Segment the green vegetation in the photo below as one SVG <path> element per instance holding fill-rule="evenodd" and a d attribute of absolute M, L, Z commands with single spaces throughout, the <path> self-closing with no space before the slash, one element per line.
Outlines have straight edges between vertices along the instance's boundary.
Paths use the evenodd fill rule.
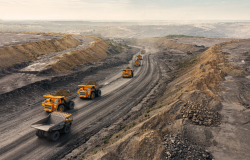
<path fill-rule="evenodd" d="M 125 44 L 126 45 L 122 45 L 126 48 L 129 49 L 133 48 L 129 46 Z"/>
<path fill-rule="evenodd" d="M 168 39 L 177 38 L 205 38 L 207 37 L 195 36 L 182 35 L 178 35 L 172 34 L 174 35 L 168 35 L 164 37 L 166 38 L 170 38 Z"/>
<path fill-rule="evenodd" d="M 136 123 L 134 121 L 132 124 L 133 128 L 134 127 Z"/>
<path fill-rule="evenodd" d="M 106 139 L 102 142 L 105 144 L 107 144 L 109 141 L 109 139 Z"/>
<path fill-rule="evenodd" d="M 116 46 L 116 50 L 119 52 L 122 52 L 123 50 L 124 49 L 120 46 Z"/>
<path fill-rule="evenodd" d="M 177 69 L 178 69 L 178 70 L 186 67 L 196 62 L 197 62 L 198 58 L 197 60 L 197 55 L 192 58 L 183 62 L 184 63 L 180 63 L 180 64 Z"/>
<path fill-rule="evenodd" d="M 109 41 L 111 40 L 105 40 L 105 44 L 106 42 L 109 46 L 113 44 Z"/>

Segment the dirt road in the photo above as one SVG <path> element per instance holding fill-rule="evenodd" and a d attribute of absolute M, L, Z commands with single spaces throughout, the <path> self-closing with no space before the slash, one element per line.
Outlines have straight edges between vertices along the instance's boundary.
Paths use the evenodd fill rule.
<path fill-rule="evenodd" d="M 34 109 L 28 110 L 17 117 L 13 114 L 14 118 L 0 125 L 1 129 L 0 134 L 1 137 L 0 142 L 0 159 L 49 159 L 53 156 L 56 157 L 78 146 L 90 138 L 90 136 L 96 133 L 103 128 L 109 126 L 122 116 L 126 114 L 134 105 L 140 101 L 150 89 L 146 87 L 152 83 L 156 83 L 159 78 L 159 70 L 153 55 L 144 55 L 143 60 L 143 66 L 136 68 L 135 71 L 134 78 L 121 78 L 121 70 L 119 69 L 98 83 L 104 85 L 102 89 L 102 96 L 93 100 L 82 100 L 78 98 L 75 99 L 75 109 L 68 112 L 73 114 L 74 120 L 70 134 L 64 135 L 56 142 L 51 142 L 45 139 L 38 139 L 35 135 L 35 130 L 29 126 L 34 122 L 46 116 L 46 114 L 43 110 L 43 107 L 34 107 Z M 130 65 L 132 66 L 133 62 L 131 60 Z M 39 103 L 33 105 L 40 105 Z"/>

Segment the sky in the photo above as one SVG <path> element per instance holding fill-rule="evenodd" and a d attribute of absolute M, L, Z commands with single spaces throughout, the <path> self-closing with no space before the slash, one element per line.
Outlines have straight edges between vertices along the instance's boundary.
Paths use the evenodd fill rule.
<path fill-rule="evenodd" d="M 91 20 L 101 20 L 105 21 L 109 20 L 118 21 L 141 20 L 139 21 L 152 20 L 250 20 L 250 0 L 0 0 L 0 20 Z"/>

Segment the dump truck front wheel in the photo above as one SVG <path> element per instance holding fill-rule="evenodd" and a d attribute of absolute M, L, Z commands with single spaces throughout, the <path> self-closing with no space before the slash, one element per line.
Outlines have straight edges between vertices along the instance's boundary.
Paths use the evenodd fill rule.
<path fill-rule="evenodd" d="M 91 93 L 90 99 L 94 99 L 95 98 L 95 94 L 96 93 L 92 92 Z"/>
<path fill-rule="evenodd" d="M 65 110 L 64 105 L 60 104 L 62 105 L 59 105 L 57 110 L 63 112 L 64 112 L 64 108 Z"/>
<path fill-rule="evenodd" d="M 74 108 L 74 104 L 75 105 L 73 101 L 71 101 L 68 103 L 68 107 L 70 110 Z"/>
<path fill-rule="evenodd" d="M 98 90 L 96 96 L 99 97 L 101 96 L 101 90 Z"/>
<path fill-rule="evenodd" d="M 59 131 L 55 131 L 51 133 L 50 132 L 49 138 L 50 140 L 55 142 L 56 141 L 58 140 L 60 136 L 60 132 Z"/>
<path fill-rule="evenodd" d="M 65 125 L 65 126 L 63 130 L 63 133 L 67 134 L 68 133 L 69 133 L 71 129 L 71 125 L 69 124 Z"/>

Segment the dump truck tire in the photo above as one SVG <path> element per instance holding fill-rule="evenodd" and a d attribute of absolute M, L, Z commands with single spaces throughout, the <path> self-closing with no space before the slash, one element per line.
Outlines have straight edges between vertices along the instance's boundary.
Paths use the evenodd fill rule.
<path fill-rule="evenodd" d="M 95 92 L 91 92 L 91 94 L 90 99 L 94 99 L 95 97 Z"/>
<path fill-rule="evenodd" d="M 74 108 L 75 103 L 72 101 L 71 100 L 68 104 L 68 109 L 70 109 L 70 110 Z"/>
<path fill-rule="evenodd" d="M 38 136 L 40 138 L 44 138 L 44 131 L 40 130 L 37 130 L 36 132 L 36 136 Z"/>
<path fill-rule="evenodd" d="M 63 130 L 63 133 L 67 134 L 68 133 L 69 133 L 71 129 L 71 125 L 69 124 L 65 125 L 65 126 Z"/>
<path fill-rule="evenodd" d="M 96 94 L 97 97 L 100 97 L 101 95 L 101 90 L 98 90 Z"/>
<path fill-rule="evenodd" d="M 63 112 L 64 112 L 65 108 L 64 105 L 60 104 L 62 105 L 59 105 L 57 110 Z"/>
<path fill-rule="evenodd" d="M 60 132 L 59 131 L 55 131 L 53 132 L 49 135 L 49 139 L 52 141 L 54 141 L 54 142 L 58 140 L 60 136 Z"/>

